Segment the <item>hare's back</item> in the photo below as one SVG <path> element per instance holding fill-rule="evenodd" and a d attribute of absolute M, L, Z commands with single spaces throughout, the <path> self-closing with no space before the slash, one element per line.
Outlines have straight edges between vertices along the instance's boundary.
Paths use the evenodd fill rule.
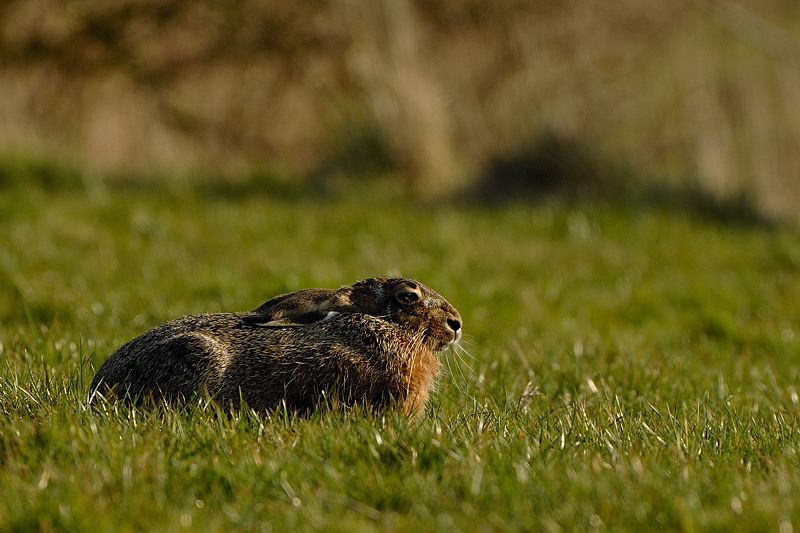
<path fill-rule="evenodd" d="M 236 317 L 229 314 L 206 314 L 185 316 L 152 329 L 125 344 L 109 357 L 98 370 L 89 389 L 105 394 L 114 389 L 116 395 L 136 397 L 153 393 L 166 397 L 189 396 L 205 383 L 211 383 L 220 376 L 229 357 L 230 338 L 237 322 Z"/>

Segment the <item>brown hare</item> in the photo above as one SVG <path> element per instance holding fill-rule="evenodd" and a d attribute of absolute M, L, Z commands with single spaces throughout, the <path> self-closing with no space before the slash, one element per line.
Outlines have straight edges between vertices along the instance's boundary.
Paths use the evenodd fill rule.
<path fill-rule="evenodd" d="M 106 360 L 92 380 L 89 394 L 140 399 L 184 400 L 206 391 L 220 403 L 235 409 L 244 401 L 248 407 L 261 411 L 272 410 L 284 403 L 288 409 L 306 411 L 323 401 L 346 405 L 362 404 L 376 409 L 394 404 L 410 417 L 422 413 L 439 366 L 434 353 L 461 339 L 463 321 L 458 311 L 433 289 L 409 278 L 382 277 L 367 279 L 336 290 L 307 289 L 275 297 L 252 312 L 187 315 L 157 327 L 128 342 Z"/>

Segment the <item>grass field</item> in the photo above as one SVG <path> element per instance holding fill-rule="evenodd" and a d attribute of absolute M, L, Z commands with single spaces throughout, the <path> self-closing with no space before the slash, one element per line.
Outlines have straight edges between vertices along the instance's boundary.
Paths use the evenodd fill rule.
<path fill-rule="evenodd" d="M 0 193 L 0 531 L 260 530 L 667 531 L 791 531 L 800 524 L 800 245 L 798 233 L 776 227 L 721 218 L 673 207 L 595 200 L 489 207 L 453 206 L 432 209 L 374 186 L 329 199 L 253 182 L 238 188 L 139 186 L 26 185 L 7 181 Z M 442 353 L 444 371 L 425 417 L 415 426 L 392 414 L 321 412 L 305 418 L 244 412 L 229 417 L 207 404 L 185 410 L 134 410 L 117 405 L 86 411 L 85 392 L 92 373 L 120 344 L 153 326 L 182 314 L 253 309 L 274 294 L 309 286 L 333 287 L 387 272 L 416 277 L 438 290 L 460 309 L 466 326 L 462 349 Z"/>

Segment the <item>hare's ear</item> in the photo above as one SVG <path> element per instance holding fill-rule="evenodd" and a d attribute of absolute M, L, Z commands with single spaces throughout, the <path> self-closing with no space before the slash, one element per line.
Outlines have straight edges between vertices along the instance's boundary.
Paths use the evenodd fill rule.
<path fill-rule="evenodd" d="M 244 315 L 243 319 L 244 323 L 251 326 L 272 327 L 299 326 L 314 324 L 328 319 L 346 306 L 349 300 L 343 299 L 332 291 L 321 289 L 307 289 L 300 291 L 276 297 L 268 301 L 255 310 Z"/>
<path fill-rule="evenodd" d="M 246 325 L 254 327 L 288 327 L 305 326 L 326 321 L 339 313 L 335 311 L 316 310 L 301 312 L 295 312 L 282 310 L 274 315 L 260 313 L 256 311 L 246 314 L 241 318 Z"/>

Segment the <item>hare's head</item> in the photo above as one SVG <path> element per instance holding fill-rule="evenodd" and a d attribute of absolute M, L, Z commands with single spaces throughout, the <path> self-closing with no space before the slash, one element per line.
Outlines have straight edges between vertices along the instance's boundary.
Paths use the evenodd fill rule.
<path fill-rule="evenodd" d="M 369 278 L 356 283 L 351 288 L 350 299 L 356 308 L 373 315 L 384 318 L 398 325 L 412 335 L 420 335 L 426 344 L 433 350 L 441 350 L 450 344 L 458 341 L 461 337 L 462 318 L 459 313 L 445 298 L 429 287 L 413 279 L 394 277 Z"/>
<path fill-rule="evenodd" d="M 245 322 L 251 325 L 274 327 L 301 326 L 327 320 L 338 313 L 357 313 L 371 315 L 395 323 L 411 336 L 419 337 L 433 350 L 441 350 L 461 338 L 462 319 L 458 311 L 444 298 L 431 288 L 413 279 L 396 277 L 378 277 L 363 280 L 336 290 L 320 289 L 307 289 L 275 297 L 244 317 Z"/>

